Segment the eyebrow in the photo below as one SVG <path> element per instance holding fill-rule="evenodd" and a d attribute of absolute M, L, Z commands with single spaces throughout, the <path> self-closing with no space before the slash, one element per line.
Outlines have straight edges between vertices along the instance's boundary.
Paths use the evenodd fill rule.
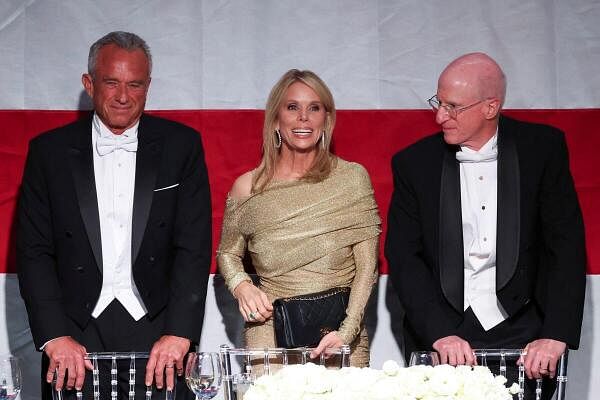
<path fill-rule="evenodd" d="M 298 103 L 305 102 L 300 100 L 294 99 L 286 99 L 285 102 L 287 103 L 296 102 L 294 103 Z M 323 104 L 321 100 L 312 100 L 307 103 L 311 104 Z"/>

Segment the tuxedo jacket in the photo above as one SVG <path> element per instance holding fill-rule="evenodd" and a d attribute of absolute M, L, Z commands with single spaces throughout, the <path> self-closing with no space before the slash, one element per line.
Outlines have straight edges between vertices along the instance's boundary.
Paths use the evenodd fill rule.
<path fill-rule="evenodd" d="M 539 337 L 564 341 L 572 348 L 578 348 L 584 301 L 586 260 L 582 217 L 569 167 L 567 149 L 563 133 L 553 127 L 521 122 L 501 116 L 498 129 L 497 194 L 496 294 L 504 310 L 512 317 L 532 301 L 542 317 Z M 456 334 L 463 317 L 464 266 L 459 165 L 454 155 L 461 148 L 446 144 L 441 132 L 425 138 L 396 154 L 392 160 L 394 188 L 389 211 L 385 252 L 389 265 L 389 276 L 406 311 L 405 321 L 422 343 L 430 347 L 439 338 Z"/>
<path fill-rule="evenodd" d="M 87 324 L 100 294 L 102 283 L 102 257 L 99 215 L 94 173 L 92 139 L 92 116 L 40 135 L 30 142 L 21 188 L 18 211 L 17 250 L 17 264 L 20 288 L 28 313 L 30 326 L 36 348 L 53 338 L 70 334 L 67 323 L 69 318 L 83 329 Z M 196 131 L 178 123 L 142 114 L 139 125 L 133 209 L 131 250 L 133 278 L 150 318 L 164 311 L 166 315 L 163 333 L 189 338 L 194 342 L 199 341 L 203 318 L 207 283 L 211 259 L 211 212 L 209 186 L 200 137 Z"/>

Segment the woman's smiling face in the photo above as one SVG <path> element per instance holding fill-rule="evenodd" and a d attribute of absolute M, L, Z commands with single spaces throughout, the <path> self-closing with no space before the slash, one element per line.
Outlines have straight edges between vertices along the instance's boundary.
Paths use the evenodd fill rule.
<path fill-rule="evenodd" d="M 277 124 L 281 134 L 284 146 L 291 151 L 302 152 L 310 152 L 315 151 L 320 138 L 325 128 L 327 113 L 318 95 L 312 88 L 301 82 L 294 82 L 287 90 L 285 94 L 278 113 Z"/>

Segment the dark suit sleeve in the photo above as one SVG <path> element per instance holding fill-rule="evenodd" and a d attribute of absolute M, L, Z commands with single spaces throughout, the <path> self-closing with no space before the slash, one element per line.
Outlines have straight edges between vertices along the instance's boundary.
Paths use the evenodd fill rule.
<path fill-rule="evenodd" d="M 443 298 L 439 281 L 439 277 L 435 277 L 430 260 L 426 260 L 424 247 L 423 224 L 421 217 L 421 208 L 415 188 L 409 177 L 410 166 L 406 165 L 398 154 L 392 161 L 392 168 L 394 180 L 394 189 L 388 215 L 388 228 L 385 246 L 385 254 L 389 264 L 389 277 L 405 309 L 407 318 L 410 325 L 419 337 L 420 341 L 430 347 L 438 338 L 456 334 L 455 324 L 450 316 L 455 313 L 451 307 Z"/>
<path fill-rule="evenodd" d="M 174 253 L 173 262 L 170 278 L 169 297 L 164 334 L 174 335 L 188 338 L 195 342 L 199 342 L 201 332 L 204 313 L 207 285 L 211 262 L 211 206 L 208 176 L 200 136 L 196 133 L 187 158 L 178 190 L 178 197 L 173 240 Z"/>
<path fill-rule="evenodd" d="M 547 163 L 541 183 L 539 202 L 545 253 L 541 260 L 541 273 L 546 276 L 542 290 L 544 320 L 540 337 L 564 341 L 572 348 L 577 348 L 579 344 L 585 292 L 586 268 L 586 259 L 583 221 L 569 166 L 567 147 L 562 133 L 554 136 L 551 156 Z"/>
<path fill-rule="evenodd" d="M 45 174 L 48 170 L 44 164 L 44 149 L 35 139 L 30 145 L 23 176 L 17 214 L 18 221 L 17 236 L 17 269 L 21 294 L 28 312 L 29 322 L 35 345 L 38 349 L 49 340 L 58 337 L 68 335 L 66 315 L 63 306 L 63 295 L 58 281 L 51 209 Z"/>

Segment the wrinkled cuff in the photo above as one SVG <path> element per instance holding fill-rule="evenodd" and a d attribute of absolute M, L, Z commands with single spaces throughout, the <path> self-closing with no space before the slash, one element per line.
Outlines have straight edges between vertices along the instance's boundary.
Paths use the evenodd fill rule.
<path fill-rule="evenodd" d="M 339 330 L 338 331 L 338 336 L 340 337 L 344 344 L 349 345 L 353 342 L 359 333 L 361 328 L 359 326 L 355 328 L 350 327 L 349 328 L 347 324 L 342 323 Z"/>
<path fill-rule="evenodd" d="M 237 286 L 241 283 L 245 281 L 252 283 L 252 280 L 249 275 L 245 272 L 241 271 L 241 272 L 236 273 L 232 278 L 227 281 L 227 284 L 228 288 L 232 295 L 234 294 L 234 291 Z"/>

